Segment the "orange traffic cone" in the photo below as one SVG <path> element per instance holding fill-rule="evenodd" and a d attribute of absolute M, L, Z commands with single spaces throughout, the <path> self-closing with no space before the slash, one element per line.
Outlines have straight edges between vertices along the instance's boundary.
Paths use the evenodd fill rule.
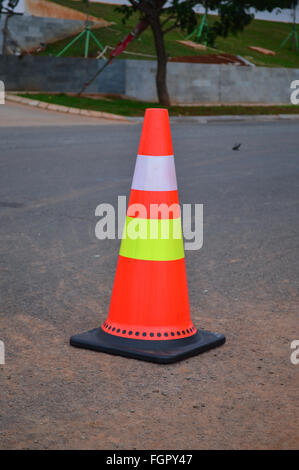
<path fill-rule="evenodd" d="M 181 223 L 175 169 L 168 114 L 167 109 L 147 109 L 145 115 L 123 236 L 108 316 L 102 327 L 72 337 L 70 343 L 74 346 L 159 363 L 170 363 L 195 355 L 224 343 L 226 339 L 223 335 L 197 329 L 192 323 L 190 315 Z M 159 205 L 161 210 L 156 210 Z"/>

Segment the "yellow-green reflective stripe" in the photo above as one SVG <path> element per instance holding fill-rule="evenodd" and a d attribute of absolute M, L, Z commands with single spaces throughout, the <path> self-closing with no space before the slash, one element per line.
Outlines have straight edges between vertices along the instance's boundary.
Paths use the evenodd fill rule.
<path fill-rule="evenodd" d="M 174 260 L 184 258 L 184 253 L 181 223 L 181 218 L 171 219 L 143 219 L 126 217 L 126 221 L 123 234 L 120 250 L 120 255 L 130 258 L 146 260 L 163 261 Z"/>

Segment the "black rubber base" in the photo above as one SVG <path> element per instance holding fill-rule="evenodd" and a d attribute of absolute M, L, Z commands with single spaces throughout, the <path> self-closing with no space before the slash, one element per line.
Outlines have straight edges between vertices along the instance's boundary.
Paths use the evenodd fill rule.
<path fill-rule="evenodd" d="M 73 346 L 98 351 L 106 353 L 123 356 L 156 363 L 173 363 L 198 354 L 221 345 L 225 343 L 225 337 L 221 334 L 212 333 L 208 331 L 200 330 L 195 335 L 186 338 L 170 340 L 144 340 L 124 338 L 109 334 L 105 332 L 100 328 L 97 328 L 84 333 L 72 336 L 69 343 Z"/>

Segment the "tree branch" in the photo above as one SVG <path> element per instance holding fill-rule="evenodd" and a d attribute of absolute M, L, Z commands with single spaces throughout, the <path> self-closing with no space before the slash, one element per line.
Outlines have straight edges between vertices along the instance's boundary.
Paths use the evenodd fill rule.
<path fill-rule="evenodd" d="M 178 27 L 179 27 L 180 24 L 179 21 L 176 21 L 173 25 L 169 27 L 164 30 L 162 30 L 162 34 L 164 35 L 171 31 L 172 30 Z"/>
<path fill-rule="evenodd" d="M 176 15 L 172 14 L 170 15 L 161 23 L 161 27 L 163 27 L 166 23 L 172 19 L 176 18 Z"/>

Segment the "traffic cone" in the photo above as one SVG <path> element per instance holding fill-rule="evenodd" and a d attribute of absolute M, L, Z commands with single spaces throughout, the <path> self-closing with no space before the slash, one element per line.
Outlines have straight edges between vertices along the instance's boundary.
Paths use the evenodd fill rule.
<path fill-rule="evenodd" d="M 71 337 L 70 343 L 74 346 L 159 363 L 171 363 L 200 353 L 225 343 L 225 339 L 223 335 L 197 329 L 192 323 L 190 315 L 184 253 L 175 168 L 168 114 L 167 109 L 146 109 L 125 225 L 108 316 L 102 327 Z M 155 204 L 166 209 L 172 208 L 168 215 L 168 210 L 157 211 Z"/>

